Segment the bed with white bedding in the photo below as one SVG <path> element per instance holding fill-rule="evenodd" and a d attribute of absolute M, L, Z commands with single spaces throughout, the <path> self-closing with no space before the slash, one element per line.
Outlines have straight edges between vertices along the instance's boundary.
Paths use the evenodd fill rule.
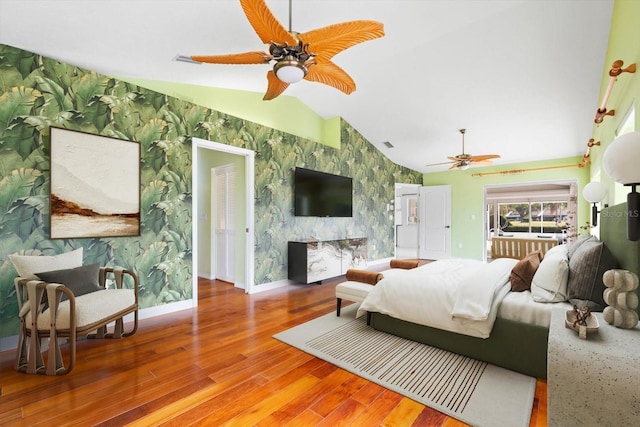
<path fill-rule="evenodd" d="M 574 303 L 588 304 L 597 310 L 602 308 L 602 272 L 619 266 L 615 257 L 623 257 L 626 252 L 614 248 L 620 246 L 617 238 L 605 243 L 592 236 L 582 236 L 568 248 L 565 244 L 555 248 L 546 254 L 533 274 L 531 289 L 518 292 L 511 291 L 510 275 L 505 275 L 519 260 L 499 259 L 487 264 L 474 260 L 440 260 L 409 271 L 391 270 L 382 273 L 386 276 L 374 288 L 360 306 L 359 312 L 367 312 L 374 328 L 481 360 L 535 377 L 546 378 L 547 342 L 551 311 L 555 305 L 570 309 Z M 634 258 L 633 262 L 622 262 L 620 267 L 636 272 L 640 262 Z M 622 225 L 607 225 L 608 218 L 603 218 L 601 228 L 603 239 L 608 235 L 607 228 Z"/>
<path fill-rule="evenodd" d="M 376 312 L 415 323 L 429 326 L 448 331 L 480 338 L 488 338 L 491 333 L 496 317 L 545 327 L 549 326 L 552 305 L 562 304 L 569 308 L 570 304 L 563 302 L 547 304 L 536 302 L 531 291 L 511 292 L 510 272 L 519 261 L 509 258 L 501 258 L 487 264 L 477 260 L 467 259 L 444 259 L 409 270 L 394 269 L 384 272 L 384 278 L 376 284 L 359 308 L 358 315 L 368 312 Z"/>

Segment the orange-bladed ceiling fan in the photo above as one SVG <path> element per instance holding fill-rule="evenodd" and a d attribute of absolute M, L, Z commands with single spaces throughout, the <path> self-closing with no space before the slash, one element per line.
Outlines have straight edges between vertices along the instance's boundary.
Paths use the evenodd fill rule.
<path fill-rule="evenodd" d="M 384 36 L 383 24 L 373 21 L 350 21 L 332 25 L 303 33 L 298 33 L 291 30 L 291 0 L 289 0 L 289 30 L 285 29 L 276 19 L 263 0 L 239 0 L 247 18 L 262 42 L 269 45 L 269 52 L 255 51 L 225 55 L 195 55 L 190 57 L 192 61 L 219 64 L 266 64 L 273 60 L 275 63 L 273 69 L 267 72 L 268 87 L 263 99 L 268 100 L 276 98 L 291 84 L 303 79 L 331 86 L 349 95 L 356 87 L 352 77 L 330 60 L 338 53 L 362 42 Z"/>
<path fill-rule="evenodd" d="M 465 170 L 472 164 L 476 164 L 491 165 L 492 163 L 490 159 L 500 158 L 500 155 L 493 154 L 483 155 L 472 155 L 464 153 L 464 136 L 466 132 L 466 129 L 458 129 L 462 136 L 462 153 L 455 156 L 447 157 L 450 161 L 445 162 L 430 164 L 426 166 L 433 166 L 447 164 L 453 164 L 449 169 L 458 169 Z"/>

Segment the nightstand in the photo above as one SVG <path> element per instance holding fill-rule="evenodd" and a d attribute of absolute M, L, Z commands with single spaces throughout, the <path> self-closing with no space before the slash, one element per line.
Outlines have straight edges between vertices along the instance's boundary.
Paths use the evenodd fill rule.
<path fill-rule="evenodd" d="M 640 426 L 640 326 L 630 329 L 619 329 L 605 322 L 601 313 L 593 313 L 597 318 L 600 325 L 598 331 L 587 335 L 587 339 L 580 339 L 577 332 L 565 326 L 565 309 L 555 307 L 552 312 L 548 346 L 548 425 L 565 427 L 576 426 Z"/>

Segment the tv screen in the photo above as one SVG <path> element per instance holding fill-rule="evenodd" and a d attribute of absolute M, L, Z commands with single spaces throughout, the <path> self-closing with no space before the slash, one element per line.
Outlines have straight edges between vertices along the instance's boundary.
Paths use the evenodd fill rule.
<path fill-rule="evenodd" d="M 296 168 L 294 174 L 294 216 L 301 216 L 330 217 L 352 217 L 352 197 L 353 191 L 351 178 L 336 175 L 303 168 Z"/>

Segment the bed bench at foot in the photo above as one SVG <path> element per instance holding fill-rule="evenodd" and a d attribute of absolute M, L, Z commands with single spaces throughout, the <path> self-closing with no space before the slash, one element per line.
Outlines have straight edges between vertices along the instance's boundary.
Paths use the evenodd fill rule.
<path fill-rule="evenodd" d="M 76 341 L 79 337 L 96 338 L 120 338 L 132 335 L 136 332 L 138 324 L 138 292 L 139 282 L 136 274 L 132 271 L 120 268 L 96 267 L 98 290 L 76 296 L 69 287 L 43 277 L 37 279 L 17 277 L 15 283 L 18 300 L 21 328 L 19 332 L 15 369 L 19 371 L 31 374 L 62 375 L 69 373 L 74 368 L 76 357 Z M 60 338 L 67 338 L 70 345 L 67 368 L 65 366 L 59 341 Z M 125 331 L 123 317 L 129 314 L 133 314 L 134 319 L 129 331 Z M 42 343 L 45 338 L 49 338 L 49 346 L 45 360 Z M 131 290 L 123 285 L 127 280 L 133 283 Z M 113 323 L 112 332 L 108 332 L 107 326 Z"/>
<path fill-rule="evenodd" d="M 336 309 L 337 316 L 339 317 L 341 312 L 341 304 L 343 299 L 356 302 L 362 302 L 366 297 L 376 283 L 384 277 L 383 273 L 372 271 L 356 269 L 349 269 L 346 273 L 346 281 L 341 283 L 336 286 L 336 298 L 337 302 Z M 391 259 L 390 264 L 390 269 L 412 269 L 418 267 L 420 262 L 416 260 Z"/>

